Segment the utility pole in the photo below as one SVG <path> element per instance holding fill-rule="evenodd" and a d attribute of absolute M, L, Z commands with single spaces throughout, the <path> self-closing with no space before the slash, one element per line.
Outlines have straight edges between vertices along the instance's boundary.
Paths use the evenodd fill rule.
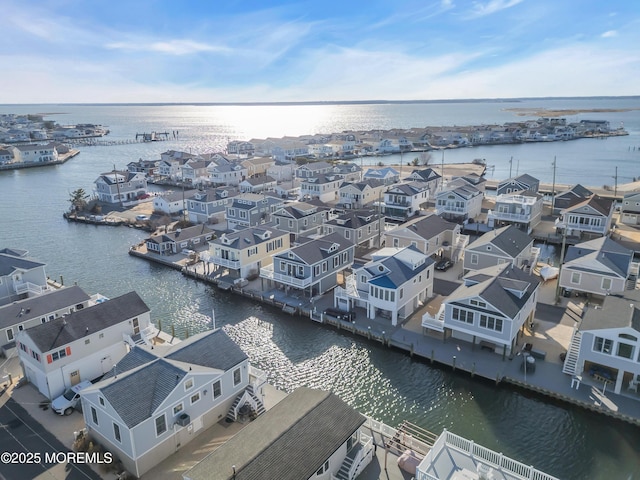
<path fill-rule="evenodd" d="M 559 303 L 560 295 L 560 281 L 563 263 L 564 261 L 566 241 L 567 229 L 566 223 L 563 232 L 563 238 L 561 250 L 561 254 L 559 267 L 557 280 L 556 293 L 556 304 Z"/>
<path fill-rule="evenodd" d="M 509 161 L 510 167 L 510 169 L 509 178 L 512 178 L 512 167 L 513 159 L 512 155 Z"/>
<path fill-rule="evenodd" d="M 118 174 L 114 163 L 113 167 L 114 179 L 116 184 L 117 190 L 118 199 L 121 207 L 123 207 L 123 203 L 120 192 L 118 177 Z"/>
<path fill-rule="evenodd" d="M 615 185 L 614 190 L 614 197 L 617 197 L 617 187 L 618 177 L 617 170 L 618 172 L 618 168 L 616 165 L 615 170 L 615 176 L 613 177 L 615 182 L 614 185 Z M 615 202 L 615 199 L 614 200 Z"/>
<path fill-rule="evenodd" d="M 551 191 L 552 199 L 552 204 L 551 213 L 553 216 L 553 212 L 555 207 L 555 188 L 556 168 L 556 156 L 554 156 L 554 160 L 552 164 L 553 170 L 553 176 L 552 193 Z"/>

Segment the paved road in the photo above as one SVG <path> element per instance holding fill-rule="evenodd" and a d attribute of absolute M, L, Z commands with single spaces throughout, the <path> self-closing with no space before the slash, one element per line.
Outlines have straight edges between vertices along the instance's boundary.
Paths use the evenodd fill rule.
<path fill-rule="evenodd" d="M 100 480 L 99 476 L 86 464 L 78 463 L 73 464 L 67 463 L 57 464 L 45 463 L 45 455 L 70 451 L 41 425 L 28 415 L 26 411 L 12 399 L 8 399 L 0 409 L 0 453 L 11 452 L 21 456 L 23 460 L 35 460 L 34 454 L 39 454 L 42 461 L 38 463 L 15 462 L 7 463 L 0 461 L 0 478 L 8 480 L 25 480 L 39 478 L 56 478 L 68 480 Z"/>

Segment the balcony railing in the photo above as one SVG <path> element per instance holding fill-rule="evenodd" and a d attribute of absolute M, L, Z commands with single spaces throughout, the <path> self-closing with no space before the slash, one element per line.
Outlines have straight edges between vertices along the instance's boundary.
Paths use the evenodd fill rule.
<path fill-rule="evenodd" d="M 428 312 L 423 315 L 422 320 L 422 327 L 437 331 L 444 332 L 444 327 L 445 323 L 444 319 L 445 315 L 445 308 L 444 304 L 442 304 L 437 314 L 434 316 L 428 313 Z"/>
<path fill-rule="evenodd" d="M 464 213 L 467 211 L 465 207 L 458 207 L 447 205 L 437 205 L 436 208 L 436 213 L 439 214 L 443 212 Z"/>
<path fill-rule="evenodd" d="M 39 295 L 46 291 L 48 287 L 44 287 L 30 282 L 15 282 L 14 287 L 17 295 L 18 294 L 30 293 L 35 295 Z"/>
<path fill-rule="evenodd" d="M 501 194 L 496 199 L 496 204 L 503 203 L 525 205 L 534 205 L 538 200 L 534 197 L 524 196 L 520 195 L 506 194 Z"/>
<path fill-rule="evenodd" d="M 488 213 L 488 218 L 494 218 L 500 220 L 506 220 L 519 222 L 526 223 L 530 222 L 531 218 L 531 213 L 525 214 L 519 214 L 489 210 Z"/>
<path fill-rule="evenodd" d="M 578 223 L 569 223 L 559 218 L 555 222 L 555 227 L 577 230 L 585 232 L 589 232 L 604 233 L 606 228 L 605 225 L 593 225 Z"/>
<path fill-rule="evenodd" d="M 273 265 L 260 268 L 260 277 L 267 279 L 272 280 L 288 285 L 292 286 L 296 288 L 305 288 L 311 285 L 313 281 L 312 277 L 300 278 L 294 276 L 286 275 L 274 272 Z"/>
<path fill-rule="evenodd" d="M 227 259 L 220 257 L 211 257 L 210 262 L 214 263 L 214 264 L 233 269 L 240 269 L 241 265 L 241 264 L 240 260 L 235 260 Z"/>

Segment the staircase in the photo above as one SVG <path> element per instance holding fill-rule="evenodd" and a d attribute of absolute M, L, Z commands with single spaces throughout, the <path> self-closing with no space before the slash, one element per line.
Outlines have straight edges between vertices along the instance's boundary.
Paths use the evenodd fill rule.
<path fill-rule="evenodd" d="M 132 335 L 131 338 L 133 341 L 135 345 L 146 345 L 147 343 L 141 333 L 137 333 L 139 334 Z"/>
<path fill-rule="evenodd" d="M 638 278 L 636 275 L 632 275 L 630 274 L 627 279 L 626 281 L 625 288 L 627 290 L 635 290 Z"/>
<path fill-rule="evenodd" d="M 238 418 L 238 411 L 245 405 L 249 405 L 250 409 L 250 417 L 254 418 L 266 412 L 266 410 L 263 403 L 254 392 L 253 385 L 248 385 L 244 391 L 237 397 L 230 408 L 226 417 L 227 421 L 232 422 L 236 421 Z"/>
<path fill-rule="evenodd" d="M 353 458 L 349 457 L 346 457 L 343 462 L 340 469 L 334 477 L 340 480 L 352 480 L 349 475 L 350 470 L 353 464 Z"/>
<path fill-rule="evenodd" d="M 564 362 L 562 371 L 566 374 L 571 375 L 575 375 L 579 372 L 576 371 L 580 348 L 581 342 L 582 332 L 578 330 L 574 330 L 571 342 Z"/>

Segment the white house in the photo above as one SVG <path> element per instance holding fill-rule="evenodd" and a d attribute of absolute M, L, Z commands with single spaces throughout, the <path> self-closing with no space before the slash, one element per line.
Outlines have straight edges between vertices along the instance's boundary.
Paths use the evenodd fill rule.
<path fill-rule="evenodd" d="M 340 185 L 339 192 L 339 206 L 352 209 L 362 208 L 377 202 L 381 201 L 383 192 L 388 188 L 382 180 L 370 179 L 359 182 L 345 182 Z"/>
<path fill-rule="evenodd" d="M 159 212 L 168 215 L 175 215 L 180 213 L 187 209 L 187 199 L 190 198 L 196 194 L 197 190 L 189 190 L 185 191 L 168 191 L 160 195 L 155 196 L 153 199 L 153 204 L 154 212 Z"/>
<path fill-rule="evenodd" d="M 214 185 L 228 185 L 237 186 L 248 176 L 248 169 L 239 163 L 235 163 L 218 165 L 212 162 L 208 168 L 210 180 Z"/>
<path fill-rule="evenodd" d="M 391 219 L 404 221 L 417 214 L 423 209 L 427 207 L 427 203 L 429 199 L 429 186 L 428 182 L 418 181 L 411 181 L 392 185 L 384 194 L 384 202 L 382 206 L 385 216 Z"/>
<path fill-rule="evenodd" d="M 145 241 L 148 252 L 163 255 L 172 255 L 177 254 L 185 250 L 196 249 L 201 246 L 206 246 L 210 240 L 214 238 L 215 234 L 213 230 L 202 224 L 163 233 L 149 237 Z"/>
<path fill-rule="evenodd" d="M 300 200 L 303 201 L 307 199 L 314 199 L 316 198 L 323 202 L 333 202 L 338 200 L 338 195 L 340 186 L 343 182 L 343 176 L 336 174 L 318 174 L 317 176 L 301 178 L 300 187 Z"/>
<path fill-rule="evenodd" d="M 445 185 L 442 190 L 436 193 L 436 214 L 448 219 L 463 220 L 476 219 L 481 213 L 483 193 L 463 178 L 456 178 Z"/>
<path fill-rule="evenodd" d="M 26 378 L 46 397 L 52 399 L 60 395 L 68 388 L 82 381 L 95 379 L 110 370 L 127 352 L 128 345 L 138 341 L 145 342 L 144 332 L 151 326 L 149 308 L 134 291 L 121 296 L 74 312 L 19 332 L 16 337 L 20 362 Z"/>
<path fill-rule="evenodd" d="M 47 276 L 45 270 L 45 264 L 30 258 L 27 251 L 17 249 L 5 248 L 0 250 L 0 306 L 14 301 L 41 294 L 48 289 Z"/>
<path fill-rule="evenodd" d="M 49 162 L 58 160 L 58 153 L 54 143 L 50 143 L 45 145 L 32 144 L 28 145 L 19 145 L 14 148 L 19 152 L 16 160 L 25 163 L 34 163 Z"/>
<path fill-rule="evenodd" d="M 487 225 L 492 228 L 513 224 L 530 233 L 536 225 L 540 223 L 542 215 L 543 203 L 543 198 L 540 194 L 531 192 L 527 190 L 523 191 L 503 194 L 497 196 L 494 209 L 488 211 L 487 218 Z"/>

